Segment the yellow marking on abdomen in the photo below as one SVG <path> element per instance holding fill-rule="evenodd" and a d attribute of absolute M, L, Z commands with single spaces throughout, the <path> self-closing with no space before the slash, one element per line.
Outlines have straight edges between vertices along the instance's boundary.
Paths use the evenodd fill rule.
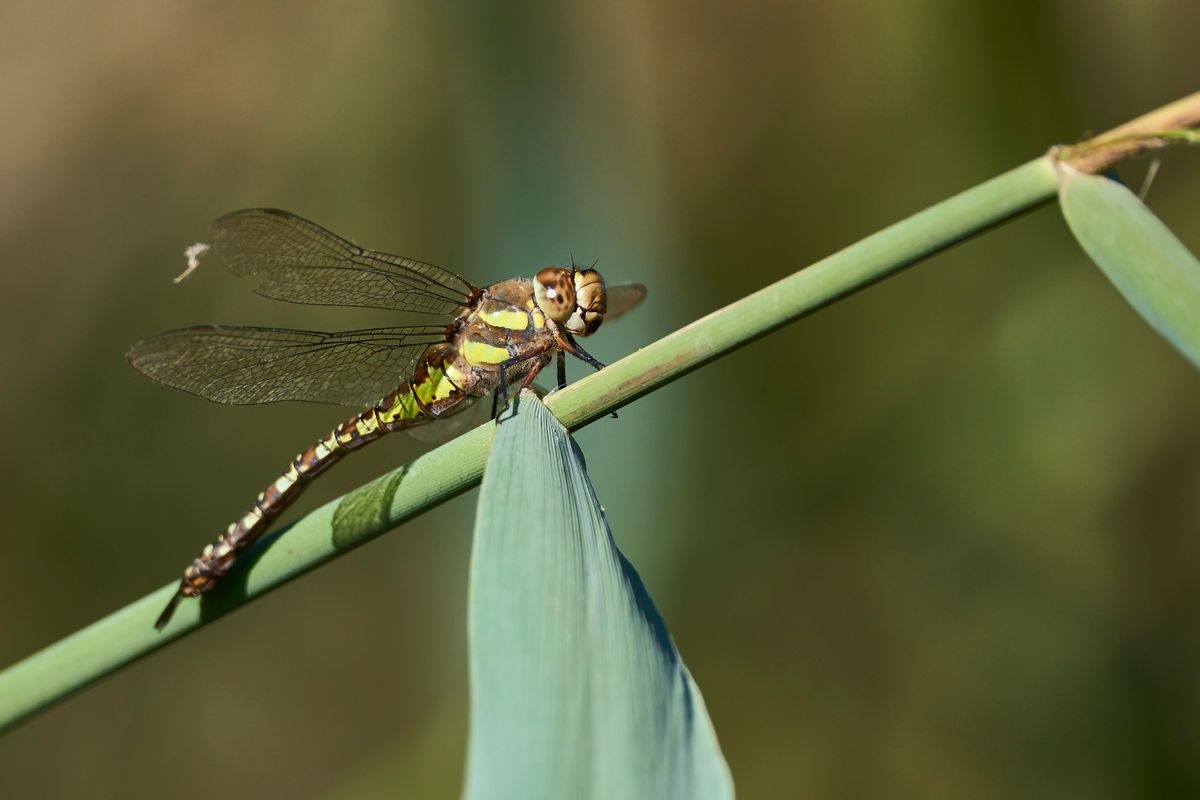
<path fill-rule="evenodd" d="M 467 381 L 468 375 L 459 370 L 454 362 L 449 361 L 444 363 L 445 373 L 446 377 L 454 386 L 454 388 L 461 390 Z"/>
<path fill-rule="evenodd" d="M 422 414 L 410 388 L 409 391 L 398 395 L 390 407 L 379 413 L 380 421 L 387 423 L 403 420 L 414 419 Z"/>
<path fill-rule="evenodd" d="M 448 362 L 443 362 L 443 369 L 439 371 L 430 370 L 430 377 L 431 381 L 436 381 L 436 385 L 433 392 L 434 401 L 446 399 L 456 392 L 458 388 L 449 376 L 449 372 L 452 365 Z"/>
<path fill-rule="evenodd" d="M 487 365 L 495 365 L 503 363 L 510 358 L 508 349 L 470 339 L 462 344 L 462 354 L 472 366 Z"/>
<path fill-rule="evenodd" d="M 436 401 L 448 398 L 457 391 L 457 387 L 447 378 L 443 363 L 443 369 L 431 366 L 427 367 L 427 377 L 413 388 L 421 405 L 428 405 Z"/>
<path fill-rule="evenodd" d="M 353 447 L 356 442 L 361 443 L 363 438 L 370 437 L 378 431 L 378 421 L 374 415 L 361 415 L 355 420 L 353 431 L 345 431 L 338 440 L 341 445 Z"/>
<path fill-rule="evenodd" d="M 501 309 L 490 311 L 482 311 L 478 313 L 482 320 L 489 325 L 510 330 L 518 331 L 525 330 L 529 324 L 529 315 L 525 312 L 508 309 Z"/>
<path fill-rule="evenodd" d="M 439 384 L 443 382 L 443 370 L 428 365 L 425 379 L 414 385 L 413 390 L 422 405 L 427 405 L 433 401 Z"/>

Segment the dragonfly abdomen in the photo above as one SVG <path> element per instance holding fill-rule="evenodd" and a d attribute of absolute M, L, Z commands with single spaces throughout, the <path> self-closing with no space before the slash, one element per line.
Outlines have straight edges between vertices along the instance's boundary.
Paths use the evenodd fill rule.
<path fill-rule="evenodd" d="M 160 629 L 166 625 L 180 599 L 207 593 L 231 569 L 239 555 L 257 541 L 281 513 L 298 498 L 307 484 L 347 454 L 388 433 L 427 422 L 449 413 L 467 397 L 463 388 L 475 385 L 471 375 L 460 370 L 443 347 L 435 346 L 429 349 L 410 382 L 401 380 L 396 388 L 371 408 L 353 416 L 295 457 L 281 475 L 261 492 L 250 509 L 235 521 L 186 568 L 176 595 L 155 624 Z"/>
<path fill-rule="evenodd" d="M 351 418 L 294 458 L 282 474 L 259 494 L 251 508 L 231 524 L 217 540 L 207 546 L 185 571 L 179 590 L 180 596 L 194 596 L 208 592 L 233 565 L 238 555 L 259 538 L 266 529 L 300 494 L 308 483 L 343 457 L 346 453 L 365 445 L 387 432 L 380 423 L 377 410 L 373 408 Z"/>

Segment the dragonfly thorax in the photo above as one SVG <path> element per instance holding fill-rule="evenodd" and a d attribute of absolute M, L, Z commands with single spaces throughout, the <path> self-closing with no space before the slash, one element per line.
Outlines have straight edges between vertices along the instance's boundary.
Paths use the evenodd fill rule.
<path fill-rule="evenodd" d="M 573 335 L 586 336 L 595 332 L 603 321 L 607 303 L 605 284 L 599 273 L 592 269 L 579 270 L 562 267 L 547 267 L 538 272 L 533 281 L 536 302 L 545 315 L 555 322 L 563 325 Z"/>

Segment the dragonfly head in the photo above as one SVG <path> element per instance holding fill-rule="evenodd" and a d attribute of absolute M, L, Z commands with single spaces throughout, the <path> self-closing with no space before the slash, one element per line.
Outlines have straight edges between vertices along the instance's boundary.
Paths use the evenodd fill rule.
<path fill-rule="evenodd" d="M 577 336 L 586 336 L 595 332 L 603 321 L 607 303 L 605 285 L 599 273 L 593 269 L 580 269 L 560 267 L 547 267 L 536 274 L 533 283 L 536 303 L 544 314 L 556 323 L 563 324 L 570 333 Z"/>

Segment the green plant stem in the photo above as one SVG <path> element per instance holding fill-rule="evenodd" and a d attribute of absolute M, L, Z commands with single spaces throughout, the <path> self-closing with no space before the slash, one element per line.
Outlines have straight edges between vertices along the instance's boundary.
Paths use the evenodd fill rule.
<path fill-rule="evenodd" d="M 287 530 L 286 546 L 270 547 L 278 532 L 249 553 L 215 592 L 199 601 L 185 602 L 163 633 L 154 630 L 153 621 L 175 589 L 174 582 L 0 672 L 0 732 L 119 668 L 476 485 L 480 480 L 494 428 L 488 423 L 304 517 Z M 905 219 L 685 327 L 547 398 L 547 407 L 572 431 L 699 367 L 820 308 L 1055 197 L 1058 183 L 1052 154 L 1023 165 Z M 1200 93 L 1166 107 L 1172 123 L 1200 119 Z M 1163 110 L 1146 115 L 1141 130 L 1163 131 Z M 1103 158 L 1103 147 L 1087 148 L 1088 162 L 1111 166 L 1112 160 Z M 1139 130 L 1137 119 L 1117 129 L 1124 137 Z M 1121 154 L 1134 154 L 1122 143 Z"/>

